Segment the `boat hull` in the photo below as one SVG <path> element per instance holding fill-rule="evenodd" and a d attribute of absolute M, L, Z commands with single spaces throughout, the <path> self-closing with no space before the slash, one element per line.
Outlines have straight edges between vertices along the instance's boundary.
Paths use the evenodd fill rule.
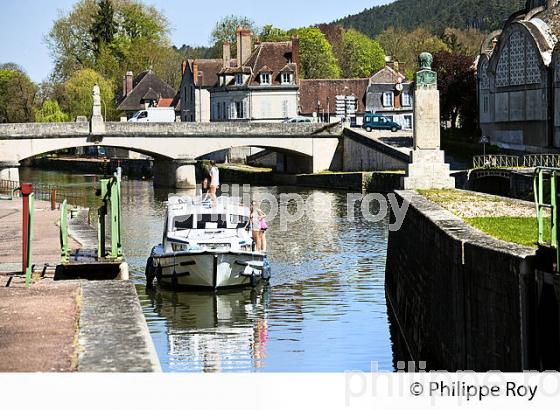
<path fill-rule="evenodd" d="M 159 286 L 166 287 L 192 289 L 217 289 L 256 286 L 259 282 L 270 279 L 270 268 L 265 254 L 260 253 L 242 252 L 185 252 L 170 254 L 158 254 L 156 248 L 152 253 L 151 261 L 153 272 L 153 276 L 157 279 Z"/>

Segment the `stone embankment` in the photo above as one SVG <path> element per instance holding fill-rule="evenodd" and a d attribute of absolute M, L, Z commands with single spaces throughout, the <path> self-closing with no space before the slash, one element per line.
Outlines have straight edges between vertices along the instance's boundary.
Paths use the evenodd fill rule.
<path fill-rule="evenodd" d="M 0 362 L 0 372 L 47 372 L 74 371 L 97 372 L 144 372 L 159 371 L 160 367 L 133 283 L 128 281 L 55 280 L 54 268 L 60 261 L 58 210 L 50 211 L 50 203 L 36 201 L 33 243 L 33 282 L 29 288 L 25 288 L 25 280 L 21 273 L 21 198 L 11 200 L 0 200 L 0 285 L 0 354 L 4 359 Z M 70 247 L 74 249 L 91 244 L 83 244 L 76 238 L 70 238 Z"/>

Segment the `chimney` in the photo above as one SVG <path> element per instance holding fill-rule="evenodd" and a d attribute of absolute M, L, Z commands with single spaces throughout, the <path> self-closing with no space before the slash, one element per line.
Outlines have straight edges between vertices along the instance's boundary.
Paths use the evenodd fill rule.
<path fill-rule="evenodd" d="M 240 27 L 237 30 L 237 66 L 241 68 L 248 59 L 251 54 L 252 50 L 252 34 L 251 30 Z"/>
<path fill-rule="evenodd" d="M 187 61 L 185 60 L 183 60 L 181 66 L 181 73 L 183 76 L 186 70 Z"/>
<path fill-rule="evenodd" d="M 228 68 L 230 67 L 231 55 L 231 45 L 229 41 L 225 41 L 223 44 L 223 68 Z"/>
<path fill-rule="evenodd" d="M 299 72 L 300 58 L 300 42 L 299 37 L 295 36 L 297 37 L 292 37 L 292 63 L 296 64 L 296 71 Z"/>
<path fill-rule="evenodd" d="M 133 72 L 131 71 L 127 71 L 126 76 L 126 91 L 125 96 L 128 96 L 132 90 L 133 88 Z"/>
<path fill-rule="evenodd" d="M 198 82 L 199 81 L 198 79 L 199 67 L 197 61 L 193 62 L 193 80 L 194 84 L 198 86 L 199 85 Z"/>

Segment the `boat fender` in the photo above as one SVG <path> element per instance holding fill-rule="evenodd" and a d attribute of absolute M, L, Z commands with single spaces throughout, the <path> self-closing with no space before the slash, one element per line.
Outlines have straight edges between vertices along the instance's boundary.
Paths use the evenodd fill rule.
<path fill-rule="evenodd" d="M 171 278 L 172 286 L 175 287 L 178 285 L 177 273 L 174 267 L 173 272 Z"/>
<path fill-rule="evenodd" d="M 271 268 L 268 258 L 264 258 L 262 274 L 262 278 L 268 281 L 271 277 Z"/>
<path fill-rule="evenodd" d="M 162 268 L 160 263 L 159 262 L 155 270 L 155 275 L 158 282 L 161 280 L 162 276 Z"/>
<path fill-rule="evenodd" d="M 153 263 L 153 257 L 150 256 L 147 261 L 145 269 L 146 285 L 147 289 L 153 287 L 153 282 L 156 275 L 155 276 L 155 271 Z"/>

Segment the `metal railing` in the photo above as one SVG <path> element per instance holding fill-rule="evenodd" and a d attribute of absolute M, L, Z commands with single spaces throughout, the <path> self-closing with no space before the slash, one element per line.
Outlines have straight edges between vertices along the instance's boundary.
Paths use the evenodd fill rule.
<path fill-rule="evenodd" d="M 542 167 L 537 167 L 534 174 L 534 192 L 537 215 L 538 235 L 538 245 L 549 246 L 555 250 L 556 254 L 556 270 L 560 265 L 560 253 L 558 247 L 558 229 L 557 218 L 558 202 L 557 200 L 558 176 L 560 176 L 560 168 Z M 546 215 L 545 210 L 550 210 L 550 242 L 545 240 L 545 219 Z"/>
<path fill-rule="evenodd" d="M 19 196 L 18 189 L 20 185 L 18 181 L 4 180 L 0 180 L 0 199 L 6 199 L 10 200 L 14 198 L 15 197 Z"/>
<path fill-rule="evenodd" d="M 482 155 L 478 156 L 473 156 L 473 169 L 484 168 L 519 168 L 519 157 L 514 155 Z"/>
<path fill-rule="evenodd" d="M 544 167 L 555 168 L 560 167 L 560 154 L 534 154 L 532 155 L 525 155 L 523 158 L 523 166 L 529 168 Z"/>

